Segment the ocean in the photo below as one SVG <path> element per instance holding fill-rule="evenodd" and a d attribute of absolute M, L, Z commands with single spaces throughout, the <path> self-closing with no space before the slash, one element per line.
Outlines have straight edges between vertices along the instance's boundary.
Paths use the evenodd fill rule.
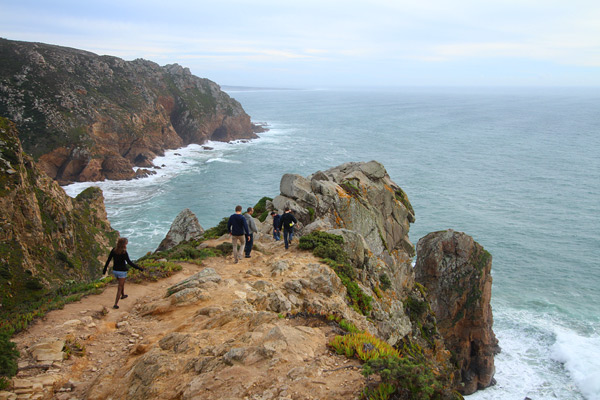
<path fill-rule="evenodd" d="M 129 252 L 134 259 L 156 249 L 178 213 L 186 207 L 195 213 L 204 229 L 215 225 L 238 205 L 253 206 L 262 196 L 278 196 L 280 178 L 285 172 L 306 175 L 351 161 L 380 161 L 391 177 L 408 195 L 416 214 L 416 222 L 411 225 L 410 238 L 414 244 L 429 232 L 453 228 L 471 235 L 492 254 L 494 330 L 503 352 L 496 357 L 496 385 L 470 396 L 469 400 L 508 399 L 577 399 L 600 400 L 600 190 L 600 90 L 579 88 L 399 88 L 370 90 L 276 90 L 230 91 L 254 121 L 267 123 L 271 129 L 258 139 L 247 143 L 207 143 L 210 149 L 195 145 L 169 152 L 155 160 L 158 174 L 141 180 L 94 183 L 104 191 L 109 219 L 113 227 L 129 238 Z M 77 183 L 64 188 L 73 197 L 92 183 Z"/>

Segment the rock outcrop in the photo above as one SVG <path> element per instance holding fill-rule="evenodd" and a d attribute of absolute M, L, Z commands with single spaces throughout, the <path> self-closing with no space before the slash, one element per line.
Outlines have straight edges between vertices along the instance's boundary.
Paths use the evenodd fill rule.
<path fill-rule="evenodd" d="M 156 250 L 157 251 L 162 251 L 170 249 L 183 241 L 188 241 L 198 239 L 204 234 L 204 230 L 200 224 L 195 214 L 187 208 L 180 212 L 173 222 L 167 235 L 161 242 Z"/>
<path fill-rule="evenodd" d="M 111 228 L 107 219 L 102 191 L 94 186 L 84 191 L 74 199 L 68 196 L 58 184 L 37 167 L 34 161 L 23 152 L 15 125 L 4 118 L 0 118 L 0 273 L 1 313 L 9 313 L 23 302 L 39 301 L 47 289 L 62 285 L 69 281 L 74 282 L 86 281 L 101 276 L 103 262 L 119 234 Z"/>
<path fill-rule="evenodd" d="M 239 103 L 223 92 L 215 82 L 193 76 L 188 69 L 175 64 L 162 67 L 152 62 L 144 60 L 125 61 L 117 57 L 103 56 L 80 50 L 38 43 L 19 42 L 0 39 L 0 115 L 13 120 L 17 125 L 25 151 L 33 156 L 48 175 L 60 182 L 131 179 L 136 177 L 134 166 L 146 168 L 153 166 L 152 160 L 166 150 L 194 143 L 201 144 L 208 140 L 225 141 L 254 138 L 263 128 L 253 125 Z"/>
<path fill-rule="evenodd" d="M 471 237 L 461 232 L 448 230 L 431 233 L 419 240 L 417 247 L 417 260 L 415 268 L 415 279 L 427 289 L 427 298 L 436 316 L 438 328 L 445 341 L 447 347 L 453 352 L 460 365 L 462 385 L 460 388 L 462 393 L 469 394 L 494 384 L 494 355 L 499 351 L 498 342 L 492 329 L 493 321 L 492 310 L 490 305 L 492 284 L 491 268 L 492 256 Z"/>
<path fill-rule="evenodd" d="M 414 212 L 408 199 L 400 187 L 391 180 L 383 165 L 375 161 L 356 163 L 347 163 L 331 169 L 317 172 L 305 178 L 299 175 L 287 174 L 282 177 L 280 188 L 281 194 L 273 199 L 271 207 L 280 211 L 289 206 L 298 218 L 301 233 L 307 233 L 315 229 L 339 235 L 344 238 L 344 247 L 358 273 L 364 291 L 374 298 L 372 317 L 381 336 L 393 345 L 410 331 L 410 322 L 404 312 L 403 300 L 412 289 L 414 280 L 410 259 L 414 256 L 414 247 L 408 238 L 409 226 L 415 219 Z"/>

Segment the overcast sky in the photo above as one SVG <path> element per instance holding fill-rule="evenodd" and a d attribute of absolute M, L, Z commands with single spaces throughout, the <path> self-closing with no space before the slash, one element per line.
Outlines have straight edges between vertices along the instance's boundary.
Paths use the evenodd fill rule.
<path fill-rule="evenodd" d="M 13 40 L 34 41 L 83 49 L 102 55 L 112 55 L 129 60 L 140 58 L 154 61 L 161 65 L 177 63 L 190 68 L 195 75 L 208 78 L 220 84 L 269 87 L 405 86 L 600 86 L 600 0 L 374 0 L 364 1 L 310 0 L 194 1 L 172 0 L 117 1 L 113 0 L 0 0 L 0 37 Z"/>

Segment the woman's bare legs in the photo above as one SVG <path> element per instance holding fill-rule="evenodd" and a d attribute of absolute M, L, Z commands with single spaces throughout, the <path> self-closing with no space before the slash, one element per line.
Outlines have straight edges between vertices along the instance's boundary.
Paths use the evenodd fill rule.
<path fill-rule="evenodd" d="M 118 302 L 120 298 L 121 300 L 121 296 L 123 296 L 125 282 L 126 278 L 117 278 L 118 282 L 118 286 L 117 293 L 114 306 L 112 307 L 114 308 L 118 308 Z"/>

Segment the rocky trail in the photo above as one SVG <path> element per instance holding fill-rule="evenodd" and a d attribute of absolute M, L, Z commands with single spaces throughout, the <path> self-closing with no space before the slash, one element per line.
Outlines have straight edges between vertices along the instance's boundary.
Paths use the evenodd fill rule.
<path fill-rule="evenodd" d="M 259 251 L 254 251 L 251 258 L 234 263 L 232 256 L 207 259 L 200 265 L 184 262 L 182 271 L 164 280 L 139 284 L 127 283 L 125 289 L 128 298 L 121 300 L 118 309 L 112 309 L 117 285 L 111 284 L 100 295 L 92 295 L 50 313 L 13 338 L 21 353 L 18 374 L 11 392 L 0 392 L 0 399 L 137 399 L 148 398 L 181 399 L 325 399 L 358 398 L 365 381 L 360 372 L 359 362 L 335 354 L 326 345 L 340 329 L 324 320 L 310 317 L 285 318 L 288 301 L 301 302 L 299 298 L 279 296 L 290 278 L 309 280 L 320 262 L 309 253 L 298 250 L 295 243 L 287 252 L 281 243 L 274 243 L 269 236 L 256 241 Z M 168 288 L 211 268 L 219 278 L 203 282 L 200 288 L 181 296 L 164 297 Z M 70 357 L 65 360 L 64 344 L 73 349 Z M 161 357 L 164 352 L 172 353 L 169 359 Z M 83 354 L 77 354 L 78 345 L 84 348 Z M 206 243 L 212 247 L 223 240 Z"/>

